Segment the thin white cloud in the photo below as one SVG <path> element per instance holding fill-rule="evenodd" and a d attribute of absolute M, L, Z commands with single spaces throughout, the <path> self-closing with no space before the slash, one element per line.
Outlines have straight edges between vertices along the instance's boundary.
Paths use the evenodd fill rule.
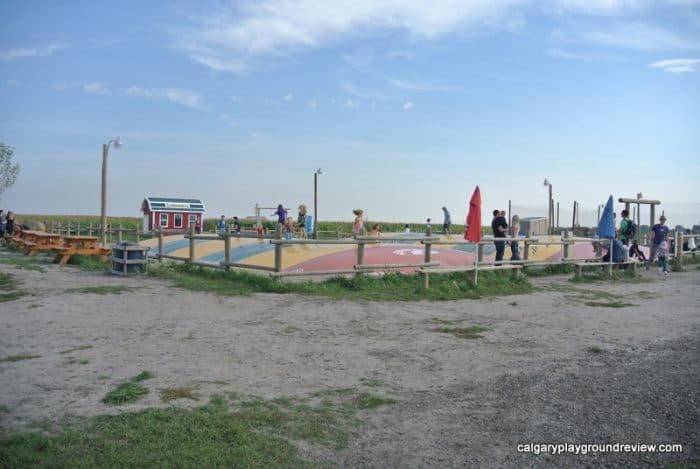
<path fill-rule="evenodd" d="M 174 88 L 145 88 L 137 86 L 131 86 L 126 92 L 127 95 L 145 97 L 151 99 L 158 99 L 165 100 L 191 108 L 199 108 L 201 97 L 198 93 L 192 91 Z"/>
<path fill-rule="evenodd" d="M 235 95 L 231 97 L 231 101 L 235 103 L 239 103 L 243 101 L 243 100 L 244 99 L 239 96 Z"/>
<path fill-rule="evenodd" d="M 648 51 L 671 50 L 700 50 L 700 41 L 687 38 L 677 33 L 649 24 L 638 22 L 632 23 L 617 23 L 607 28 L 589 31 L 566 31 L 556 30 L 551 34 L 554 39 L 566 42 L 586 43 L 601 46 Z"/>
<path fill-rule="evenodd" d="M 319 103 L 318 99 L 314 98 L 309 101 L 309 107 L 312 109 L 317 109 L 319 105 Z"/>
<path fill-rule="evenodd" d="M 411 45 L 440 38 L 450 34 L 485 30 L 521 30 L 528 16 L 581 16 L 630 17 L 634 14 L 651 12 L 663 8 L 683 8 L 699 3 L 695 0 L 447 0 L 437 2 L 418 0 L 339 0 L 330 2 L 326 0 L 240 0 L 236 2 L 222 2 L 222 7 L 203 16 L 190 18 L 190 28 L 177 30 L 176 47 L 186 52 L 192 60 L 216 70 L 242 74 L 254 68 L 265 58 L 285 58 L 295 53 L 326 48 L 357 40 L 387 36 L 404 37 Z M 611 25 L 610 29 L 575 34 L 576 39 L 603 45 L 646 50 L 659 50 L 688 47 L 694 40 L 657 27 L 640 24 Z M 345 56 L 344 60 L 357 69 L 367 68 L 372 63 L 361 55 Z M 396 49 L 381 55 L 385 58 L 409 58 L 411 54 Z"/>
<path fill-rule="evenodd" d="M 554 48 L 546 51 L 545 53 L 550 56 L 555 58 L 567 60 L 590 62 L 610 61 L 619 60 L 620 58 L 613 55 L 584 53 L 572 52 L 558 48 Z"/>
<path fill-rule="evenodd" d="M 349 109 L 355 107 L 355 105 L 352 100 L 346 100 L 345 103 L 341 104 L 340 108 Z"/>
<path fill-rule="evenodd" d="M 18 86 L 20 83 L 18 80 L 14 79 L 9 79 L 5 80 L 6 85 L 12 87 Z"/>
<path fill-rule="evenodd" d="M 239 123 L 233 119 L 234 118 L 227 114 L 220 114 L 219 116 L 226 124 L 228 126 L 232 128 L 237 128 L 239 127 Z"/>
<path fill-rule="evenodd" d="M 402 107 L 404 111 L 407 111 L 412 109 L 416 106 L 415 105 L 414 103 L 409 101 L 410 102 L 405 102 Z"/>
<path fill-rule="evenodd" d="M 12 60 L 20 58 L 39 57 L 49 56 L 60 50 L 67 48 L 70 44 L 62 43 L 52 43 L 47 45 L 31 48 L 18 48 L 0 51 L 0 59 L 5 60 Z"/>
<path fill-rule="evenodd" d="M 110 83 L 89 83 L 82 86 L 84 92 L 93 94 L 102 95 L 106 95 L 111 93 L 110 87 Z"/>
<path fill-rule="evenodd" d="M 690 73 L 695 72 L 700 65 L 700 59 L 670 59 L 668 60 L 664 60 L 649 64 L 649 67 L 656 68 L 675 74 Z"/>
<path fill-rule="evenodd" d="M 289 102 L 289 101 L 293 100 L 293 94 L 289 93 L 283 97 L 283 99 L 285 102 Z"/>

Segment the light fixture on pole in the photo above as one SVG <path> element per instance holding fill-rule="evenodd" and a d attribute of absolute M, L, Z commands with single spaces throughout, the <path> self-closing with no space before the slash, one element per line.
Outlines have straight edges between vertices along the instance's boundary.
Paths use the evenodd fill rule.
<path fill-rule="evenodd" d="M 106 218 L 107 184 L 107 162 L 110 145 L 113 145 L 116 150 L 121 149 L 123 144 L 120 137 L 115 138 L 117 139 L 110 140 L 105 144 L 103 144 L 102 174 L 101 203 L 101 242 L 103 247 L 106 246 L 107 222 Z"/>
<path fill-rule="evenodd" d="M 552 186 L 551 182 L 546 177 L 542 185 L 549 188 L 548 211 L 548 234 L 551 234 L 553 229 L 554 223 L 554 211 L 552 193 Z"/>
<path fill-rule="evenodd" d="M 314 207 L 313 230 L 313 235 L 314 239 L 318 239 L 317 224 L 318 217 L 317 212 L 317 176 L 323 173 L 319 167 L 314 173 Z"/>

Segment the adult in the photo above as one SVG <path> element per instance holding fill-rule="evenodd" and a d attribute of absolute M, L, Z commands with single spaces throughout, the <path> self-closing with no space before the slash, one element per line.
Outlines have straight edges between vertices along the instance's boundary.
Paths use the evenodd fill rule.
<path fill-rule="evenodd" d="M 298 213 L 297 224 L 300 230 L 300 238 L 307 238 L 306 231 L 307 208 L 304 204 L 300 204 L 298 208 Z"/>
<path fill-rule="evenodd" d="M 512 216 L 511 225 L 509 231 L 510 237 L 513 239 L 510 244 L 511 252 L 511 261 L 520 261 L 521 259 L 519 253 L 519 245 L 517 240 L 519 236 L 520 224 L 519 220 L 519 216 L 516 214 Z"/>
<path fill-rule="evenodd" d="M 8 235 L 14 235 L 15 221 L 15 217 L 13 212 L 9 210 L 5 219 L 5 234 Z"/>
<path fill-rule="evenodd" d="M 235 233 L 240 234 L 241 230 L 241 228 L 239 220 L 237 216 L 234 216 L 233 219 L 233 224 L 232 228 Z"/>
<path fill-rule="evenodd" d="M 364 211 L 361 209 L 355 209 L 352 213 L 356 216 L 352 226 L 352 233 L 356 236 L 364 234 L 364 218 L 363 220 Z"/>
<path fill-rule="evenodd" d="M 629 245 L 629 235 L 631 224 L 633 223 L 629 218 L 629 211 L 625 209 L 621 211 L 622 220 L 621 220 L 619 229 L 618 233 L 618 237 L 623 244 L 624 245 Z"/>
<path fill-rule="evenodd" d="M 496 209 L 493 212 L 493 219 L 491 225 L 494 238 L 506 238 L 506 234 L 508 227 L 505 217 L 501 215 L 500 211 Z M 505 241 L 494 241 L 496 252 L 495 263 L 500 264 L 503 259 L 505 248 Z"/>
<path fill-rule="evenodd" d="M 665 215 L 662 214 L 659 218 L 659 223 L 655 224 L 652 229 L 650 233 L 651 239 L 650 247 L 650 251 L 649 262 L 655 262 L 657 252 L 662 242 L 667 241 L 669 230 L 668 226 L 665 225 L 666 219 Z"/>
<path fill-rule="evenodd" d="M 2 240 L 4 236 L 5 228 L 4 214 L 3 216 L 4 211 L 1 208 L 0 210 L 0 240 Z"/>
<path fill-rule="evenodd" d="M 624 246 L 620 240 L 616 238 L 612 240 L 612 263 L 619 263 L 624 262 Z M 608 252 L 602 257 L 602 262 L 610 262 L 610 248 L 608 242 L 602 245 L 604 246 L 607 244 L 608 248 Z"/>
<path fill-rule="evenodd" d="M 447 235 L 450 233 L 451 223 L 451 217 L 450 213 L 447 208 L 444 206 L 442 207 L 443 215 L 443 226 L 442 226 L 444 234 Z"/>

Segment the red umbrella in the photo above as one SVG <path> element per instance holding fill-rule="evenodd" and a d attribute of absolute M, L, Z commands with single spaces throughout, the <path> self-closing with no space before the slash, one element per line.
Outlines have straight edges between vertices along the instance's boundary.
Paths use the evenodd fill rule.
<path fill-rule="evenodd" d="M 479 242 L 482 238 L 481 215 L 481 197 L 479 188 L 477 185 L 473 193 L 469 203 L 469 209 L 466 221 L 468 226 L 465 232 L 464 238 L 471 242 Z"/>

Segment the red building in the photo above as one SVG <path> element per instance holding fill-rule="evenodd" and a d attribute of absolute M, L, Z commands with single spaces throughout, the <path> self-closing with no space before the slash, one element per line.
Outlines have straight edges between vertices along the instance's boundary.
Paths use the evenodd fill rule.
<path fill-rule="evenodd" d="M 191 226 L 195 226 L 196 233 L 202 231 L 205 207 L 202 201 L 198 199 L 166 198 L 159 197 L 147 197 L 142 204 L 141 210 L 144 214 L 143 223 L 143 231 L 152 231 L 156 229 L 171 230 L 187 230 Z"/>

